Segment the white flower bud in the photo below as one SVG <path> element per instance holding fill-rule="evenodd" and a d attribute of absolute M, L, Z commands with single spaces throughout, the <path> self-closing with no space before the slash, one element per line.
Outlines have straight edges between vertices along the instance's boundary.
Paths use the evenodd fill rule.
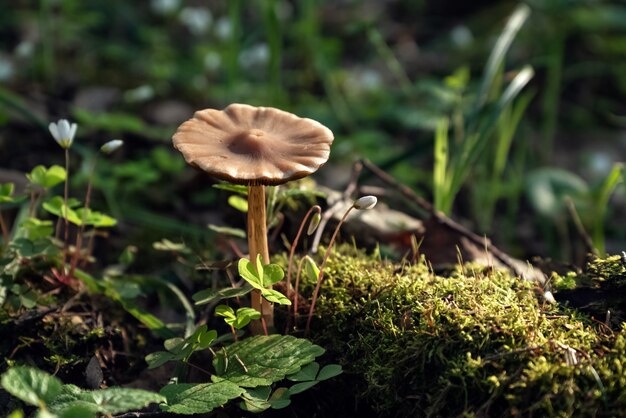
<path fill-rule="evenodd" d="M 377 199 L 375 196 L 369 195 L 368 196 L 364 196 L 358 199 L 354 202 L 353 207 L 358 210 L 368 210 L 374 208 L 374 207 L 377 203 Z"/>
<path fill-rule="evenodd" d="M 554 304 L 557 302 L 553 295 L 551 291 L 545 291 L 543 295 L 544 299 L 547 303 Z"/>
<path fill-rule="evenodd" d="M 101 152 L 108 155 L 115 151 L 123 145 L 123 141 L 118 139 L 114 140 L 112 140 L 106 143 L 100 148 Z"/>

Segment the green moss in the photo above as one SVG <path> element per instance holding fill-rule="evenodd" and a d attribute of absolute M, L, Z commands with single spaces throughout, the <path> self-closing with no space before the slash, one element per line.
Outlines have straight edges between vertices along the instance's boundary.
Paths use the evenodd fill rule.
<path fill-rule="evenodd" d="M 616 255 L 603 258 L 597 258 L 591 261 L 587 266 L 585 274 L 582 277 L 589 279 L 597 284 L 605 282 L 612 287 L 618 288 L 626 286 L 626 266 L 625 266 L 621 256 Z"/>
<path fill-rule="evenodd" d="M 345 247 L 329 260 L 326 277 L 318 303 L 313 335 L 346 369 L 345 379 L 356 378 L 356 400 L 368 405 L 383 416 L 530 416 L 619 416 L 626 407 L 626 378 L 623 370 L 626 366 L 626 327 L 613 332 L 596 325 L 584 314 L 564 307 L 544 304 L 537 297 L 533 285 L 505 273 L 468 265 L 445 278 L 434 275 L 424 263 L 412 266 L 393 264 Z M 304 292 L 310 291 L 312 284 L 307 283 Z"/>

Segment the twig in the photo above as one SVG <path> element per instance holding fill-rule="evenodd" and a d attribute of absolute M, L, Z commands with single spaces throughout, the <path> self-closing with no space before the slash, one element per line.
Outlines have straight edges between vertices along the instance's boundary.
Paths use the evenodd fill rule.
<path fill-rule="evenodd" d="M 441 212 L 435 210 L 434 206 L 430 202 L 419 196 L 410 188 L 397 182 L 394 178 L 382 170 L 374 164 L 367 160 L 360 160 L 361 164 L 388 185 L 397 189 L 403 195 L 410 200 L 414 202 L 429 213 L 434 220 L 441 225 L 446 227 L 471 241 L 473 244 L 486 249 L 504 265 L 520 277 L 524 277 L 524 272 L 516 266 L 508 255 L 493 245 L 490 240 L 485 237 L 474 233 L 468 229 L 445 215 Z"/>

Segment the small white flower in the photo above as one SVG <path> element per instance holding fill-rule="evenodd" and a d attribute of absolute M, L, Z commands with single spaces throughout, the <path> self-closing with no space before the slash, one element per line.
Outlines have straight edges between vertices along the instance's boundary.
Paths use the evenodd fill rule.
<path fill-rule="evenodd" d="M 358 199 L 353 203 L 353 207 L 358 210 L 368 210 L 374 208 L 374 207 L 377 203 L 377 199 L 375 196 L 369 195 L 368 196 L 364 196 Z"/>
<path fill-rule="evenodd" d="M 70 148 L 74 140 L 74 137 L 76 133 L 77 125 L 74 123 L 70 124 L 66 119 L 62 119 L 55 123 L 53 122 L 49 124 L 49 130 L 55 140 L 62 148 L 66 149 Z"/>
<path fill-rule="evenodd" d="M 112 140 L 104 144 L 100 149 L 104 154 L 110 154 L 115 151 L 123 145 L 123 141 L 118 139 L 114 140 Z"/>

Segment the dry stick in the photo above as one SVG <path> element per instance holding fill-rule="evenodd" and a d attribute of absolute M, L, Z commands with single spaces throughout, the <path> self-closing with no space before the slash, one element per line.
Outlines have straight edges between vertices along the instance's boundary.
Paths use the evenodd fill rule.
<path fill-rule="evenodd" d="M 311 305 L 309 311 L 306 325 L 305 330 L 305 336 L 308 336 L 310 329 L 310 325 L 314 311 L 315 306 L 318 295 L 324 275 L 324 269 L 341 226 L 345 221 L 350 212 L 354 209 L 354 205 L 347 210 L 339 222 L 332 236 L 320 267 L 320 271 L 317 282 L 312 298 Z"/>
<path fill-rule="evenodd" d="M 587 253 L 597 256 L 599 255 L 597 250 L 594 246 L 593 242 L 591 238 L 585 229 L 579 216 L 574 203 L 572 199 L 568 196 L 565 196 L 565 201 L 568 212 L 574 223 L 576 230 L 584 245 Z"/>
<path fill-rule="evenodd" d="M 411 189 L 406 186 L 399 183 L 392 177 L 374 164 L 367 160 L 361 160 L 361 164 L 384 182 L 400 191 L 404 196 L 413 201 L 425 210 L 440 224 L 445 226 L 468 239 L 474 244 L 480 247 L 484 247 L 504 265 L 520 277 L 524 277 L 524 272 L 515 266 L 511 258 L 505 253 L 493 245 L 490 240 L 483 236 L 477 235 L 468 229 L 445 215 L 441 212 L 435 210 L 434 206 L 430 202 L 419 196 Z"/>

